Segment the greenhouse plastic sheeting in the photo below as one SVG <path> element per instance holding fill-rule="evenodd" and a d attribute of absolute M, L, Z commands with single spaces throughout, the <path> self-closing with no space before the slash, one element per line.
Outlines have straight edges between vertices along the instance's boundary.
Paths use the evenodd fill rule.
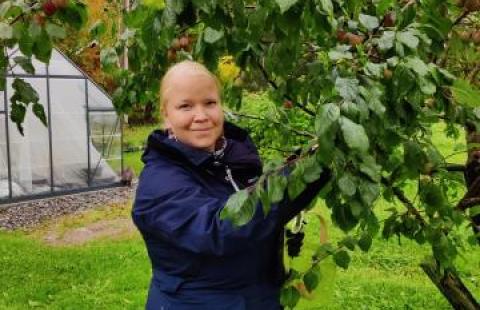
<path fill-rule="evenodd" d="M 49 67 L 36 60 L 32 62 L 36 70 L 35 74 L 28 75 L 14 67 L 14 71 L 7 74 L 7 85 L 6 92 L 0 92 L 0 199 L 14 199 L 18 197 L 85 189 L 101 185 L 118 184 L 122 167 L 121 134 L 120 118 L 115 112 L 110 98 L 93 82 L 58 51 L 54 51 Z M 32 85 L 38 94 L 48 119 L 49 127 L 44 126 L 29 108 L 24 123 L 24 136 L 20 134 L 15 124 L 5 117 L 11 112 L 9 99 L 13 94 L 12 84 L 15 77 L 21 78 Z M 19 55 L 17 51 L 8 55 Z M 4 98 L 6 94 L 8 101 L 6 105 Z"/>

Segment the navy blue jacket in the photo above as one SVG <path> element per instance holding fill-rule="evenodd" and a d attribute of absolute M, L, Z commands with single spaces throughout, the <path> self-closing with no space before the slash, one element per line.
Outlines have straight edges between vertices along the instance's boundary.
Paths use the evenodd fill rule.
<path fill-rule="evenodd" d="M 139 180 L 132 216 L 144 239 L 151 262 L 153 275 L 146 309 L 279 309 L 279 290 L 282 280 L 282 268 L 280 252 L 283 247 L 283 225 L 311 201 L 321 186 L 319 182 L 313 183 L 293 202 L 285 201 L 273 206 L 271 212 L 265 217 L 259 204 L 252 220 L 242 227 L 234 228 L 229 221 L 220 220 L 219 214 L 231 194 L 236 191 L 226 177 L 226 167 L 230 168 L 234 181 L 241 188 L 254 184 L 262 172 L 262 166 L 256 149 L 245 131 L 231 124 L 225 123 L 225 136 L 228 142 L 223 158 L 218 162 L 209 152 L 195 149 L 169 138 L 165 132 L 158 130 L 149 135 L 147 148 L 142 158 L 145 164 Z"/>

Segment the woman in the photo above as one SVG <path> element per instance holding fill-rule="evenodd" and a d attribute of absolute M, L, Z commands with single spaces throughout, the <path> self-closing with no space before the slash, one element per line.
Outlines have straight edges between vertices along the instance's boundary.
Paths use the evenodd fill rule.
<path fill-rule="evenodd" d="M 283 246 L 283 225 L 308 204 L 326 181 L 326 176 L 313 183 L 294 201 L 286 200 L 272 207 L 271 212 L 265 217 L 259 204 L 253 219 L 247 224 L 238 228 L 233 227 L 230 222 L 220 220 L 219 214 L 229 197 L 237 190 L 253 185 L 262 172 L 262 166 L 256 148 L 244 130 L 224 121 L 218 80 L 206 68 L 196 62 L 186 61 L 175 65 L 165 74 L 161 86 L 161 109 L 166 129 L 154 131 L 149 137 L 147 148 L 142 158 L 145 166 L 140 178 L 132 214 L 133 220 L 144 238 L 152 265 L 153 274 L 146 309 L 263 309 L 281 309 L 279 302 L 279 292 L 283 279 L 281 257 Z"/>

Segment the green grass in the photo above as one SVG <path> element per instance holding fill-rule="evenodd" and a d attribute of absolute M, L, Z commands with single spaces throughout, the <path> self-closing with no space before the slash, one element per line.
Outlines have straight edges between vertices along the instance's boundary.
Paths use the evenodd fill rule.
<path fill-rule="evenodd" d="M 0 309 L 27 309 L 31 308 L 48 309 L 142 309 L 145 300 L 150 273 L 150 268 L 143 244 L 139 238 L 134 238 L 129 240 L 115 241 L 107 240 L 77 247 L 50 247 L 19 233 L 0 233 L 0 281 L 2 288 L 0 295 Z"/>
<path fill-rule="evenodd" d="M 2 288 L 0 295 L 0 309 L 141 309 L 144 305 L 150 277 L 150 266 L 143 242 L 138 234 L 126 236 L 119 240 L 106 240 L 94 241 L 81 246 L 55 247 L 40 242 L 42 235 L 49 229 L 47 225 L 33 234 L 0 232 L 0 266 L 8 268 L 0 268 L 0 281 Z M 424 256 L 429 254 L 428 247 L 418 245 L 408 240 L 402 239 L 400 244 L 395 240 L 386 241 L 375 237 L 373 247 L 367 254 L 355 250 L 352 256 L 352 262 L 348 270 L 338 269 L 330 259 L 322 263 L 322 278 L 312 301 L 301 301 L 297 309 L 450 309 L 447 302 L 418 266 Z M 113 218 L 128 215 L 127 208 L 111 209 L 94 209 L 78 217 L 68 216 L 56 222 L 55 229 L 66 230 L 98 221 L 100 217 Z M 480 254 L 478 249 L 467 249 L 464 259 L 459 259 L 459 269 L 465 282 L 476 296 L 480 296 L 479 278 L 480 272 Z M 306 227 L 307 235 L 301 257 L 287 263 L 299 270 L 304 270 L 308 265 L 309 258 L 318 241 L 319 221 L 315 216 L 310 216 Z M 334 243 L 342 238 L 343 233 L 331 225 L 326 208 L 320 203 L 316 210 L 327 220 L 329 240 Z"/>

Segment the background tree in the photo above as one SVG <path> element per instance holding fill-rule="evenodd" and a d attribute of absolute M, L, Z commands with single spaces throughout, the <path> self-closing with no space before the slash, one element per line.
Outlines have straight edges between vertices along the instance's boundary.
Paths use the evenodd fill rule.
<path fill-rule="evenodd" d="M 11 71 L 16 65 L 21 66 L 26 73 L 34 74 L 34 69 L 32 62 L 32 56 L 45 63 L 49 62 L 54 42 L 66 37 L 66 26 L 79 30 L 85 22 L 87 17 L 86 6 L 77 0 L 49 0 L 45 1 L 31 0 L 22 0 L 16 1 L 8 0 L 0 3 L 0 46 L 1 50 L 0 57 L 0 72 Z M 30 105 L 34 114 L 46 125 L 47 121 L 43 106 L 39 101 L 39 96 L 31 86 L 21 78 L 15 77 L 12 85 L 14 93 L 10 99 L 11 105 L 10 118 L 17 126 L 19 131 L 23 133 L 22 124 Z M 6 75 L 0 75 L 0 92 L 6 89 Z M 23 55 L 14 57 L 10 56 L 17 47 Z"/>

